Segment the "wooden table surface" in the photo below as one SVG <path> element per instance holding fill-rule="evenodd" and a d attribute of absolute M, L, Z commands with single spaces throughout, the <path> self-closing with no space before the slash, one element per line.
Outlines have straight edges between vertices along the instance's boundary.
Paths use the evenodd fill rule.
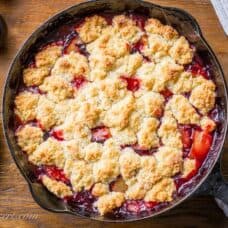
<path fill-rule="evenodd" d="M 27 184 L 20 174 L 11 157 L 3 136 L 2 129 L 0 131 L 0 227 L 83 227 L 122 227 L 183 227 L 228 227 L 228 220 L 217 206 L 213 198 L 209 197 L 197 197 L 189 199 L 174 209 L 162 216 L 155 218 L 137 222 L 124 224 L 106 224 L 76 217 L 69 215 L 57 214 L 51 213 L 40 208 L 34 201 L 29 191 Z M 20 46 L 36 27 L 42 23 L 52 15 L 80 1 L 76 0 L 0 0 L 0 12 L 4 17 L 7 23 L 9 31 L 7 43 L 5 49 L 0 51 L 0 93 L 2 92 L 4 83 L 9 65 Z M 217 55 L 220 61 L 228 81 L 228 39 L 225 35 L 209 0 L 155 0 L 152 2 L 162 5 L 179 7 L 186 10 L 196 18 L 200 25 L 205 37 Z M 226 153 L 223 159 L 224 169 L 224 174 L 228 177 L 228 153 Z"/>

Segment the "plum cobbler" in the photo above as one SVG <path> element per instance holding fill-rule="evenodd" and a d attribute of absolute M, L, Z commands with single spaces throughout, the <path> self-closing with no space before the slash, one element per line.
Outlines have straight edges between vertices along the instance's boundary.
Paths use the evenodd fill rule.
<path fill-rule="evenodd" d="M 139 213 L 153 210 L 160 205 L 166 205 L 176 198 L 181 187 L 196 176 L 212 145 L 213 135 L 217 124 L 213 114 L 216 107 L 216 86 L 207 67 L 203 62 L 192 45 L 172 27 L 163 24 L 157 19 L 127 13 L 113 16 L 99 15 L 88 16 L 72 26 L 61 39 L 50 42 L 38 49 L 23 71 L 23 80 L 15 99 L 15 117 L 17 142 L 21 149 L 28 157 L 28 161 L 35 166 L 37 178 L 48 190 L 71 206 L 103 215 L 122 213 Z"/>

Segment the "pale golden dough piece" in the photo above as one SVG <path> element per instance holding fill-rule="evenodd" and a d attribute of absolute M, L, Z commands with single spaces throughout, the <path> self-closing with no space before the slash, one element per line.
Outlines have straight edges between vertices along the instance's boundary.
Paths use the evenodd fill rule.
<path fill-rule="evenodd" d="M 154 18 L 151 18 L 146 21 L 145 28 L 146 32 L 150 34 L 156 34 L 160 35 L 166 39 L 169 40 L 177 39 L 178 38 L 178 34 L 176 30 L 172 27 L 168 25 L 164 25 L 158 20 Z"/>
<path fill-rule="evenodd" d="M 42 182 L 47 189 L 54 194 L 59 197 L 62 198 L 73 195 L 73 194 L 69 186 L 68 186 L 62 182 L 54 180 L 50 178 L 46 175 L 43 175 L 42 178 Z"/>
<path fill-rule="evenodd" d="M 30 67 L 23 70 L 23 80 L 27 87 L 28 86 L 37 86 L 41 84 L 42 84 L 43 80 L 49 75 L 50 69 L 46 67 L 40 67 L 38 68 L 34 67 Z"/>
<path fill-rule="evenodd" d="M 146 90 L 151 90 L 155 92 L 160 92 L 166 89 L 166 87 L 172 80 L 176 80 L 184 70 L 183 66 L 180 65 L 175 63 L 170 57 L 163 57 L 160 62 L 156 64 L 152 62 L 142 64 L 142 66 L 138 69 L 136 73 L 137 77 L 141 80 L 142 88 Z"/>
<path fill-rule="evenodd" d="M 37 114 L 37 119 L 41 125 L 43 129 L 48 130 L 53 126 L 55 125 L 57 121 L 57 117 L 55 109 L 55 103 L 52 101 L 48 99 L 44 96 L 40 96 L 39 102 L 38 102 L 36 110 Z"/>
<path fill-rule="evenodd" d="M 71 52 L 70 54 L 64 55 L 57 60 L 51 72 L 52 75 L 61 77 L 65 78 L 68 82 L 71 82 L 74 78 L 75 77 L 84 77 L 88 79 L 89 73 L 90 72 L 89 68 L 89 64 L 87 58 L 83 55 L 79 53 Z"/>
<path fill-rule="evenodd" d="M 139 168 L 140 168 L 140 156 L 136 153 L 135 153 L 133 149 L 129 148 L 125 148 L 122 152 L 120 158 L 119 157 L 120 170 L 121 174 L 124 179 L 128 179 L 132 177 L 137 173 Z"/>
<path fill-rule="evenodd" d="M 94 81 L 95 80 L 101 80 L 105 78 L 112 69 L 114 66 L 117 59 L 129 54 L 129 48 L 126 42 L 122 39 L 113 33 L 113 31 L 109 29 L 107 29 L 97 40 L 87 46 L 87 50 L 88 50 L 90 54 L 89 59 L 89 65 L 91 70 L 90 75 L 90 80 Z"/>
<path fill-rule="evenodd" d="M 115 159 L 102 159 L 95 163 L 94 162 L 93 171 L 93 175 L 96 182 L 108 182 L 114 179 L 120 174 L 118 161 Z"/>
<path fill-rule="evenodd" d="M 200 124 L 202 129 L 206 131 L 211 132 L 216 128 L 216 124 L 213 120 L 206 116 L 205 116 L 201 118 Z"/>
<path fill-rule="evenodd" d="M 158 62 L 164 57 L 168 55 L 168 51 L 170 47 L 170 45 L 168 41 L 163 37 L 159 35 L 155 34 L 149 34 L 148 37 L 144 38 L 143 40 L 144 44 L 142 49 L 142 53 L 146 56 L 153 61 Z"/>
<path fill-rule="evenodd" d="M 162 24 L 159 20 L 154 18 L 151 18 L 147 20 L 145 26 L 145 28 L 146 32 L 154 34 L 159 34 L 161 33 L 161 29 L 163 25 Z"/>
<path fill-rule="evenodd" d="M 181 36 L 180 38 L 175 41 L 169 52 L 171 57 L 174 58 L 177 63 L 182 64 L 187 64 L 191 62 L 193 57 L 193 48 L 192 50 L 188 42 L 185 37 Z"/>
<path fill-rule="evenodd" d="M 215 97 L 216 95 L 214 91 L 209 90 L 208 91 L 206 87 L 202 85 L 192 90 L 191 96 L 190 96 L 189 100 L 201 113 L 205 115 L 214 107 L 215 103 Z"/>
<path fill-rule="evenodd" d="M 88 83 L 83 83 L 81 87 L 76 91 L 75 90 L 74 98 L 71 100 L 70 105 L 70 112 L 73 113 L 78 111 L 83 103 L 89 103 L 97 108 L 94 109 L 96 109 L 100 108 L 99 104 L 100 100 L 100 95 L 101 91 L 99 87 L 100 83 L 95 83 L 86 82 Z"/>
<path fill-rule="evenodd" d="M 126 55 L 130 53 L 130 50 L 128 44 L 122 39 L 117 36 L 119 35 L 110 35 L 105 46 L 104 46 L 103 50 L 106 55 L 108 55 L 112 56 L 117 59 Z"/>
<path fill-rule="evenodd" d="M 157 167 L 157 162 L 154 156 L 141 156 L 141 167 L 142 167 L 139 171 L 136 177 L 138 183 L 139 183 L 145 187 L 143 188 L 147 191 L 160 179 L 162 178 L 161 173 L 158 172 Z"/>
<path fill-rule="evenodd" d="M 169 81 L 179 77 L 181 73 L 182 73 L 184 69 L 183 66 L 180 65 L 173 62 L 173 60 L 168 57 L 166 58 L 164 58 L 160 63 L 156 65 L 157 77 L 159 77 L 155 79 L 163 78 L 161 80 L 165 83 L 169 82 Z"/>
<path fill-rule="evenodd" d="M 141 161 L 141 165 L 142 169 L 144 169 L 148 171 L 154 172 L 156 168 L 156 158 L 155 160 L 154 156 L 148 155 L 144 156 L 140 156 Z"/>
<path fill-rule="evenodd" d="M 63 170 L 65 175 L 66 175 L 67 178 L 71 178 L 70 177 L 72 173 L 72 171 L 74 164 L 75 160 L 74 160 L 71 158 L 66 158 L 66 159 Z"/>
<path fill-rule="evenodd" d="M 88 125 L 88 127 L 92 128 L 97 126 L 97 122 L 99 121 L 99 117 L 101 110 L 98 104 L 98 97 L 89 97 L 91 95 L 87 94 L 89 96 L 85 98 L 85 93 L 81 91 L 80 92 L 76 97 L 77 98 L 68 100 L 69 101 L 68 108 L 66 108 L 67 113 L 65 113 L 63 125 L 66 124 L 70 126 L 70 124 L 74 123 L 74 125 Z M 61 124 L 61 120 L 58 119 Z M 75 126 L 71 126 L 72 128 Z"/>
<path fill-rule="evenodd" d="M 166 104 L 166 109 L 171 111 L 173 115 L 180 124 L 199 124 L 200 118 L 199 113 L 198 115 L 196 111 L 190 103 L 189 100 L 182 95 L 174 95 L 169 101 L 167 105 Z"/>
<path fill-rule="evenodd" d="M 140 129 L 137 134 L 138 143 L 142 148 L 149 149 L 152 147 L 157 147 L 159 144 L 159 139 L 156 133 L 159 122 L 156 118 L 151 117 L 149 118 L 144 118 L 144 119 L 141 125 Z"/>
<path fill-rule="evenodd" d="M 138 79 L 139 78 L 141 82 L 141 86 L 145 89 L 147 90 L 151 90 L 153 87 L 155 83 L 155 77 L 152 75 L 154 75 L 155 65 L 153 62 L 146 62 L 148 63 L 143 63 L 140 68 L 139 67 L 136 73 Z"/>
<path fill-rule="evenodd" d="M 162 113 L 163 112 L 165 99 L 164 98 L 161 94 L 153 92 L 144 92 L 142 96 L 137 99 L 137 109 L 140 113 L 141 110 L 147 116 L 156 117 L 160 117 Z"/>
<path fill-rule="evenodd" d="M 91 137 L 91 133 L 89 127 L 85 124 L 79 122 L 80 120 L 81 119 L 76 119 L 77 116 L 73 114 L 69 114 L 71 115 L 67 116 L 65 121 L 63 124 L 56 127 L 55 130 L 59 130 L 63 131 L 63 138 L 66 140 L 76 139 L 77 140 L 83 141 L 86 143 L 88 143 L 90 141 Z"/>
<path fill-rule="evenodd" d="M 137 26 L 135 21 L 124 15 L 117 15 L 119 16 L 115 16 L 112 21 L 112 24 L 115 30 L 120 34 L 123 39 L 130 43 L 134 43 L 138 41 L 140 38 L 142 34 L 142 30 Z"/>
<path fill-rule="evenodd" d="M 130 186 L 127 190 L 125 194 L 125 195 L 127 199 L 131 199 L 136 200 L 143 199 L 147 191 L 146 190 L 143 184 L 138 182 L 136 182 L 136 183 Z"/>
<path fill-rule="evenodd" d="M 148 191 L 144 199 L 147 202 L 153 201 L 154 202 L 169 202 L 173 200 L 173 194 L 176 190 L 175 183 L 174 185 L 174 180 L 170 178 L 165 178 L 163 179 L 154 185 L 150 191 Z"/>
<path fill-rule="evenodd" d="M 58 58 L 61 56 L 62 52 L 62 46 L 58 45 L 48 45 L 40 51 L 35 55 L 36 66 L 38 67 L 42 67 L 44 66 L 49 68 L 53 66 Z"/>
<path fill-rule="evenodd" d="M 183 165 L 183 169 L 182 176 L 184 178 L 188 176 L 188 174 L 189 174 L 194 170 L 196 169 L 196 161 L 195 159 L 191 159 L 188 158 L 184 159 Z"/>
<path fill-rule="evenodd" d="M 106 21 L 103 17 L 96 15 L 93 16 L 84 18 L 86 19 L 85 20 L 76 30 L 78 33 L 83 42 L 87 43 L 91 42 L 95 40 L 101 35 L 102 31 L 102 29 L 106 27 L 107 26 L 107 22 Z"/>
<path fill-rule="evenodd" d="M 152 75 L 151 75 L 154 80 L 152 91 L 157 92 L 161 92 L 165 90 L 169 82 L 170 81 L 175 79 L 178 78 L 183 71 L 184 70 L 183 66 L 180 65 L 175 63 L 170 57 L 164 57 L 160 62 L 155 65 L 155 68 Z"/>
<path fill-rule="evenodd" d="M 106 184 L 100 183 L 96 183 L 92 189 L 92 195 L 96 196 L 94 197 L 99 197 L 108 193 L 109 191 L 109 186 Z"/>
<path fill-rule="evenodd" d="M 54 165 L 58 167 L 59 168 L 63 168 L 65 162 L 64 153 L 62 149 L 61 144 L 56 140 L 52 138 L 48 138 L 48 139 L 38 146 L 36 150 L 34 151 L 32 155 L 29 156 L 29 161 L 36 165 Z"/>
<path fill-rule="evenodd" d="M 111 193 L 104 195 L 100 197 L 99 198 L 97 202 L 95 203 L 97 207 L 100 214 L 103 215 L 107 213 L 112 211 L 114 209 L 121 206 L 125 199 L 124 194 L 120 192 L 111 192 Z"/>
<path fill-rule="evenodd" d="M 212 80 L 209 80 L 205 78 L 201 75 L 195 75 L 197 76 L 193 77 L 193 82 L 192 80 L 193 85 L 192 83 L 193 88 L 197 88 L 195 87 L 203 85 L 207 87 L 207 89 L 211 90 L 215 90 L 216 88 L 216 86 Z"/>
<path fill-rule="evenodd" d="M 15 104 L 15 114 L 20 118 L 22 122 L 25 122 L 33 120 L 36 118 L 36 109 L 39 99 L 40 95 L 39 94 L 35 94 L 30 92 L 24 91 L 25 92 L 20 92 L 16 97 L 14 102 Z"/>
<path fill-rule="evenodd" d="M 183 146 L 182 143 L 181 135 L 178 129 L 177 121 L 176 120 L 170 112 L 171 111 L 166 111 L 164 115 L 161 120 L 161 124 L 158 130 L 158 136 L 161 137 L 162 143 L 166 146 L 175 147 L 173 148 L 178 148 L 182 149 Z"/>
<path fill-rule="evenodd" d="M 72 87 L 65 79 L 58 76 L 50 76 L 46 78 L 45 79 L 42 85 L 38 87 L 42 90 L 41 91 L 47 92 L 47 96 L 52 100 L 56 102 L 58 102 L 64 100 L 64 99 L 73 97 L 73 89 Z"/>
<path fill-rule="evenodd" d="M 29 125 L 25 125 L 25 126 L 21 128 L 16 131 L 17 141 L 18 144 L 21 148 L 24 151 L 28 154 L 32 154 L 32 153 L 43 141 L 43 132 L 40 128 L 33 126 Z"/>
<path fill-rule="evenodd" d="M 85 155 L 85 153 L 83 149 L 85 145 L 78 139 L 74 139 L 70 140 L 65 140 L 62 142 L 62 146 L 64 151 L 64 154 L 67 159 L 76 160 L 84 159 Z"/>
<path fill-rule="evenodd" d="M 137 140 L 135 132 L 134 132 L 130 126 L 121 130 L 114 128 L 112 128 L 110 129 L 111 133 L 112 136 L 115 141 L 118 145 L 128 145 L 136 143 Z"/>
<path fill-rule="evenodd" d="M 70 180 L 74 191 L 81 191 L 82 189 L 89 190 L 92 186 L 94 184 L 94 180 L 92 172 L 92 164 L 88 164 L 84 161 L 75 161 L 71 172 Z"/>
<path fill-rule="evenodd" d="M 117 34 L 115 30 L 110 26 L 105 29 L 104 30 L 102 34 L 98 39 L 91 43 L 87 45 L 87 49 L 90 54 L 93 55 L 97 55 L 98 53 L 102 53 L 103 55 L 110 56 L 114 57 L 116 59 L 124 56 L 130 53 L 130 49 L 128 43 Z"/>
<path fill-rule="evenodd" d="M 167 85 L 168 88 L 172 93 L 177 94 L 181 94 L 189 92 L 192 90 L 193 84 L 192 74 L 188 72 L 182 72 L 179 77 L 174 78 L 174 79 L 169 81 Z"/>
<path fill-rule="evenodd" d="M 103 151 L 102 145 L 99 143 L 94 142 L 89 144 L 84 148 L 85 159 L 86 161 L 91 162 L 99 160 L 101 158 Z"/>
<path fill-rule="evenodd" d="M 115 127 L 121 129 L 122 129 L 127 126 L 129 121 L 129 117 L 134 108 L 134 97 L 130 94 L 123 99 L 113 105 L 106 113 L 103 120 L 104 125 L 110 127 Z"/>
<path fill-rule="evenodd" d="M 112 139 L 114 138 L 109 138 L 109 139 L 105 141 L 103 149 L 102 159 L 114 159 L 118 160 L 121 152 L 120 150 L 120 146 Z"/>
<path fill-rule="evenodd" d="M 146 90 L 152 90 L 156 92 L 160 92 L 166 88 L 167 86 L 174 94 L 178 93 L 182 93 L 191 91 L 192 87 L 192 79 L 191 74 L 187 72 L 183 72 L 184 69 L 183 66 L 176 64 L 168 57 L 166 57 L 160 62 L 156 64 L 152 62 L 148 63 L 143 63 L 141 67 L 138 69 L 136 74 L 139 79 L 140 79 L 142 88 Z"/>
<path fill-rule="evenodd" d="M 114 57 L 110 55 L 106 55 L 102 52 L 98 50 L 96 53 L 92 53 L 89 57 L 89 66 L 91 70 L 89 78 L 92 81 L 101 80 L 106 78 L 108 73 L 112 68 L 113 67 L 115 62 L 115 58 Z"/>
<path fill-rule="evenodd" d="M 95 127 L 98 120 L 99 120 L 99 116 L 101 111 L 97 106 L 96 103 L 88 102 L 82 102 L 78 111 L 76 112 L 75 113 L 75 119 L 76 123 L 88 125 L 89 128 L 91 128 Z"/>
<path fill-rule="evenodd" d="M 143 118 L 143 117 L 139 111 L 133 111 L 130 116 L 129 119 L 128 129 L 132 131 L 136 134 L 138 131 L 140 127 L 141 122 Z"/>
<path fill-rule="evenodd" d="M 133 54 L 127 55 L 117 60 L 113 68 L 114 68 L 110 73 L 110 77 L 129 76 L 134 76 L 136 72 L 137 69 L 141 66 L 143 59 L 142 55 L 139 54 L 139 53 L 135 53 Z"/>
<path fill-rule="evenodd" d="M 75 100 L 73 99 L 68 99 L 61 101 L 57 103 L 55 103 L 55 111 L 57 122 L 58 125 L 63 123 L 64 121 L 65 123 L 65 120 L 68 114 L 71 113 L 74 106 L 73 106 L 75 102 Z"/>
<path fill-rule="evenodd" d="M 112 79 L 106 78 L 108 79 L 103 80 L 98 83 L 99 94 L 102 94 L 101 98 L 111 99 L 110 100 L 112 101 L 110 102 L 118 100 L 124 97 L 127 93 L 126 85 L 124 81 L 118 78 L 119 79 Z"/>
<path fill-rule="evenodd" d="M 182 170 L 183 163 L 182 154 L 182 150 L 180 149 L 170 147 L 166 146 L 163 146 L 158 149 L 158 150 L 154 155 L 157 162 L 157 166 L 156 170 L 160 176 L 167 177 L 171 177 L 173 176 Z"/>
<path fill-rule="evenodd" d="M 194 87 L 192 91 L 189 99 L 190 103 L 194 105 L 199 111 L 201 113 L 204 115 L 205 115 L 214 107 L 215 103 L 215 99 L 216 95 L 215 91 L 215 87 L 214 83 L 210 80 L 208 80 L 200 78 L 201 79 L 194 79 L 193 84 L 197 84 L 201 82 L 201 84 L 197 86 Z"/>
<path fill-rule="evenodd" d="M 131 92 L 127 91 L 126 85 L 125 81 L 118 78 L 112 79 L 108 78 L 106 79 L 95 83 L 99 92 L 98 93 L 97 99 L 98 97 L 98 105 L 100 109 L 105 111 L 109 109 L 112 105 L 114 103 L 121 100 L 122 99 L 128 94 Z M 105 114 L 105 113 L 106 112 L 102 113 Z"/>
<path fill-rule="evenodd" d="M 161 174 L 155 169 L 152 171 L 147 169 L 141 168 L 143 169 L 140 169 L 136 177 L 137 182 L 144 186 L 144 189 L 147 191 L 158 181 L 162 178 Z"/>

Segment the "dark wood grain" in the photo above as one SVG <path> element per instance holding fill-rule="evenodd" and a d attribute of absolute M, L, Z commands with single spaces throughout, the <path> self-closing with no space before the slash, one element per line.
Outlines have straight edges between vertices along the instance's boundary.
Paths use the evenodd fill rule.
<path fill-rule="evenodd" d="M 132 223 L 124 224 L 106 224 L 75 217 L 70 215 L 56 214 L 48 212 L 42 209 L 35 203 L 23 178 L 20 174 L 15 165 L 6 146 L 2 131 L 1 129 L 0 134 L 0 227 L 21 227 L 25 228 L 30 227 L 91 227 L 95 228 L 100 227 L 144 227 L 206 227 L 228 227 L 228 220 L 216 205 L 213 198 L 209 197 L 202 197 L 192 198 L 186 201 L 176 208 L 160 217 Z M 76 0 L 0 0 L 0 12 L 6 20 L 9 29 L 9 33 L 5 49 L 0 51 L 0 93 L 2 93 L 3 86 L 10 63 L 19 47 L 35 28 L 46 20 L 52 15 L 80 1 Z M 198 21 L 202 29 L 204 36 L 212 47 L 221 63 L 228 80 L 228 40 L 223 31 L 209 0 L 155 0 L 152 2 L 163 5 L 179 7 L 186 10 L 194 16 Z M 228 178 L 228 149 L 224 149 L 224 156 L 223 160 L 224 168 L 224 173 Z M 24 217 L 28 213 L 30 217 Z M 227 142 L 225 148 L 228 148 Z"/>

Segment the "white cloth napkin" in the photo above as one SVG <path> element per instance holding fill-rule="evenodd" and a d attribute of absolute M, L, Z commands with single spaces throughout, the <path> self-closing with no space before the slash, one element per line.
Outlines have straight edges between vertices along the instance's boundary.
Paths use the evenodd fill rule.
<path fill-rule="evenodd" d="M 228 0 L 211 0 L 211 2 L 215 10 L 220 22 L 221 23 L 224 30 L 227 36 L 228 34 Z"/>

